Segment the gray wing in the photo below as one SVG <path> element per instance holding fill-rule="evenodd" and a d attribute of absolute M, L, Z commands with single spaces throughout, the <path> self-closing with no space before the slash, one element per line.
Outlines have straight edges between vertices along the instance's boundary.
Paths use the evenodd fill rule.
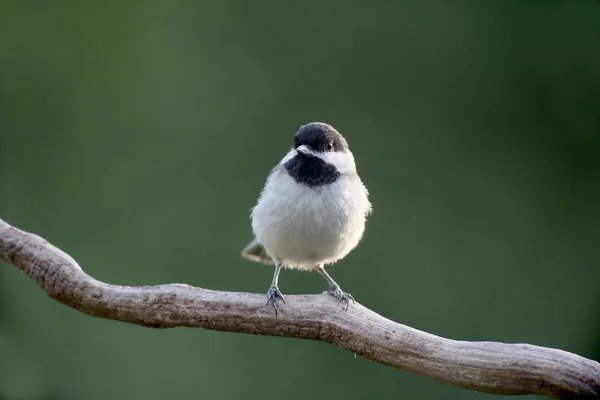
<path fill-rule="evenodd" d="M 241 256 L 252 261 L 253 261 L 273 266 L 274 262 L 265 249 L 257 240 L 255 237 L 242 251 Z M 278 164 L 268 173 L 267 180 L 282 167 Z"/>
<path fill-rule="evenodd" d="M 242 257 L 253 261 L 262 263 L 267 264 L 274 264 L 273 260 L 268 254 L 265 249 L 255 238 L 255 239 L 248 244 L 242 251 Z"/>
<path fill-rule="evenodd" d="M 255 237 L 242 251 L 241 256 L 252 261 L 253 261 L 273 266 L 274 262 L 265 249 L 257 240 Z M 282 165 L 278 164 L 269 172 L 267 179 L 279 170 Z"/>

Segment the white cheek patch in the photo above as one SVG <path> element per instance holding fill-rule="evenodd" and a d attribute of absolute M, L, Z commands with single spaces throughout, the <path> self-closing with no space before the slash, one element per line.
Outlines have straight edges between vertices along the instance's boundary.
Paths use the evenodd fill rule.
<path fill-rule="evenodd" d="M 335 166 L 340 173 L 345 174 L 349 174 L 356 173 L 356 169 L 353 154 L 349 151 L 326 152 L 321 155 L 321 158 L 325 161 Z"/>

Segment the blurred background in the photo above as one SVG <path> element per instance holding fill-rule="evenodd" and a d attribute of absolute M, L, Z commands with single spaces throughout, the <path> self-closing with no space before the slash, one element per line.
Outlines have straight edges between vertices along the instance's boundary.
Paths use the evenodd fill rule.
<path fill-rule="evenodd" d="M 335 279 L 362 304 L 391 319 L 434 334 L 464 340 L 530 343 L 558 348 L 598 360 L 600 354 L 600 3 L 596 1 L 410 1 L 362 3 L 342 1 L 264 2 L 118 1 L 0 1 L 0 218 L 17 227 L 40 235 L 70 254 L 94 277 L 114 284 L 145 285 L 178 282 L 219 290 L 267 293 L 273 269 L 241 259 L 240 251 L 252 238 L 249 215 L 269 171 L 289 149 L 298 126 L 314 120 L 331 123 L 348 139 L 374 207 L 363 242 L 344 260 L 329 269 Z M 274 396 L 290 399 L 321 398 L 485 399 L 491 396 L 459 389 L 368 361 L 325 343 L 188 329 L 154 330 L 89 317 L 52 301 L 14 267 L 0 267 L 0 399 L 261 399 Z M 319 274 L 285 270 L 279 284 L 286 294 L 322 292 L 326 288 Z"/>

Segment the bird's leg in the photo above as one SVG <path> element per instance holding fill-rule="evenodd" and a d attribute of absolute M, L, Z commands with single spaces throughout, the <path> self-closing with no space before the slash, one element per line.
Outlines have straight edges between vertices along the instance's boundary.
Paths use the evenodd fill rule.
<path fill-rule="evenodd" d="M 275 269 L 273 278 L 272 283 L 267 293 L 267 300 L 266 305 L 271 304 L 275 310 L 275 313 L 277 317 L 277 312 L 276 301 L 279 297 L 285 304 L 285 300 L 278 287 L 278 279 L 281 267 L 281 262 L 275 260 Z"/>
<path fill-rule="evenodd" d="M 348 293 L 343 292 L 340 287 L 331 277 L 324 269 L 323 264 L 316 267 L 317 272 L 326 280 L 329 286 L 327 292 L 330 295 L 338 299 L 338 303 L 342 302 L 346 303 L 345 304 L 344 310 L 347 310 L 350 302 L 356 303 L 352 295 Z"/>

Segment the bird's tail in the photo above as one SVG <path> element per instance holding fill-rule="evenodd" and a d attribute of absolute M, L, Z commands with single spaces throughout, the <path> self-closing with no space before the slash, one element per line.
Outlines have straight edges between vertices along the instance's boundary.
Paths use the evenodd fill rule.
<path fill-rule="evenodd" d="M 265 264 L 274 264 L 273 259 L 269 255 L 264 247 L 258 242 L 256 238 L 250 242 L 242 251 L 241 256 L 252 261 L 259 262 Z"/>

